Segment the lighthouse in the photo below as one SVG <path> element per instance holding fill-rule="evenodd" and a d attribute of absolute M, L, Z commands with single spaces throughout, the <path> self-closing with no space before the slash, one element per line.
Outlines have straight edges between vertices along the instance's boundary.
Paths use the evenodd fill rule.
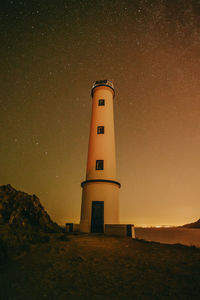
<path fill-rule="evenodd" d="M 115 142 L 114 122 L 113 101 L 115 93 L 113 83 L 107 80 L 95 81 L 91 91 L 92 103 L 92 110 L 89 141 L 87 167 L 86 176 L 86 180 L 81 183 L 82 191 L 82 204 L 81 209 L 80 232 L 105 232 L 105 224 L 119 224 L 119 192 L 120 184 L 117 180 L 116 175 L 116 165 Z"/>

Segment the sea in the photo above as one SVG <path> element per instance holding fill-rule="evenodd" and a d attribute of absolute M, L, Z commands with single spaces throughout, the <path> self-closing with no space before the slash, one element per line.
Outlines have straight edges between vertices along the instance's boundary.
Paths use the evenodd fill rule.
<path fill-rule="evenodd" d="M 172 227 L 168 228 L 147 228 L 135 227 L 135 237 L 139 239 L 143 239 L 148 241 L 152 241 L 169 244 L 181 244 L 189 246 L 195 246 L 200 248 L 200 229 L 182 228 L 176 228 Z"/>

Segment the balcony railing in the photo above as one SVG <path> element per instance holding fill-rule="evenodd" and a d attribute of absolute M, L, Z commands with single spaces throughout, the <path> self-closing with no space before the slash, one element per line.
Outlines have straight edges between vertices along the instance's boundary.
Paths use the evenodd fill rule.
<path fill-rule="evenodd" d="M 100 81 L 96 81 L 93 85 L 92 88 L 92 92 L 91 93 L 93 97 L 93 92 L 94 88 L 98 87 L 99 86 L 106 86 L 110 87 L 114 92 L 114 86 L 112 82 L 108 80 L 98 80 Z"/>

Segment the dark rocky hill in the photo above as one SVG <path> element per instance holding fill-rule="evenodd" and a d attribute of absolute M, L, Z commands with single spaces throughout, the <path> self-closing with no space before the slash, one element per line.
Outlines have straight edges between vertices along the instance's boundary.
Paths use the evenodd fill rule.
<path fill-rule="evenodd" d="M 61 229 L 57 224 L 53 222 L 44 208 L 41 204 L 39 198 L 34 195 L 29 195 L 23 192 L 15 190 L 10 184 L 6 185 L 0 186 L 0 224 L 1 228 L 7 226 L 8 226 L 14 230 L 22 230 L 50 232 L 57 232 Z"/>
<path fill-rule="evenodd" d="M 186 224 L 181 227 L 185 228 L 200 228 L 200 219 L 197 221 L 192 223 Z"/>

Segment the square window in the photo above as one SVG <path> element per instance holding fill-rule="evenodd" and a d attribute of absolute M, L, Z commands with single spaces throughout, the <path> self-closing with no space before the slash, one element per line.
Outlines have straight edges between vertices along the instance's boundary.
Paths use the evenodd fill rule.
<path fill-rule="evenodd" d="M 104 126 L 97 126 L 97 134 L 104 134 Z"/>
<path fill-rule="evenodd" d="M 104 168 L 104 161 L 102 160 L 96 160 L 96 170 L 103 170 Z"/>
<path fill-rule="evenodd" d="M 98 106 L 105 106 L 105 100 L 103 99 L 99 99 L 98 104 Z"/>

